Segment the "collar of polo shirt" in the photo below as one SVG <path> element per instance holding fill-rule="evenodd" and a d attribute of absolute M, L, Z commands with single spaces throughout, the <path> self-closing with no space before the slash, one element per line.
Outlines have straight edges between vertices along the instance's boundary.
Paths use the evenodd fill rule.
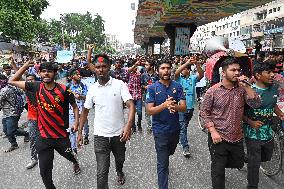
<path fill-rule="evenodd" d="M 113 78 L 111 76 L 109 80 L 105 85 L 102 85 L 98 82 L 97 82 L 99 87 L 108 86 L 106 85 L 111 85 L 112 83 Z"/>

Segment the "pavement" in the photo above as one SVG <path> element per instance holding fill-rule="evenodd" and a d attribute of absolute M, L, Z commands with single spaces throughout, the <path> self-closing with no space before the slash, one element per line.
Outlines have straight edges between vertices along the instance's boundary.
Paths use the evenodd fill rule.
<path fill-rule="evenodd" d="M 169 189 L 207 189 L 211 188 L 210 164 L 210 158 L 207 143 L 207 135 L 198 129 L 196 112 L 190 123 L 188 129 L 188 135 L 192 157 L 188 159 L 182 156 L 181 146 L 178 146 L 174 155 L 170 158 L 169 173 Z M 153 136 L 148 134 L 144 128 L 143 133 L 135 133 L 127 144 L 126 159 L 124 169 L 126 177 L 126 184 L 120 187 L 116 182 L 114 162 L 113 156 L 111 156 L 111 164 L 109 176 L 109 188 L 120 189 L 124 188 L 131 189 L 154 189 L 158 188 L 157 184 L 156 163 L 156 157 Z M 16 137 L 20 148 L 10 153 L 4 153 L 4 150 L 9 147 L 8 140 L 0 137 L 0 164 L 2 167 L 0 170 L 0 189 L 43 189 L 44 187 L 40 176 L 38 167 L 28 170 L 25 168 L 30 159 L 29 143 L 23 143 L 23 137 Z M 96 188 L 96 163 L 94 151 L 93 138 L 91 137 L 90 144 L 83 147 L 78 153 L 80 165 L 82 170 L 80 175 L 73 175 L 72 164 L 55 152 L 53 175 L 54 182 L 57 188 L 62 189 L 87 189 Z M 247 171 L 246 166 L 242 170 L 232 169 L 226 169 L 226 188 L 231 189 L 245 189 L 247 183 L 246 179 Z M 281 171 L 279 174 L 273 177 L 268 177 L 260 173 L 259 189 L 284 189 L 284 175 Z M 90 110 L 89 119 L 91 129 L 90 133 L 92 133 L 93 117 L 94 113 Z M 26 119 L 26 113 L 22 115 L 20 123 L 23 123 Z M 0 131 L 2 131 L 2 125 L 0 125 Z"/>

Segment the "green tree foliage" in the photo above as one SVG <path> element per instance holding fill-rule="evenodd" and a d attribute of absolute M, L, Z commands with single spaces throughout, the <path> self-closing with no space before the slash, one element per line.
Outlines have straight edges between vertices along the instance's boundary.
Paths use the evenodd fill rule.
<path fill-rule="evenodd" d="M 85 13 L 87 14 L 71 13 L 65 14 L 61 16 L 61 21 L 51 20 L 48 24 L 47 30 L 48 32 L 47 36 L 49 37 L 49 41 L 53 44 L 63 44 L 62 33 L 62 29 L 64 34 L 64 43 L 67 48 L 71 42 L 76 43 L 77 49 L 81 50 L 86 48 L 88 44 L 95 44 L 99 48 L 103 46 L 105 41 L 104 26 L 104 21 L 101 16 L 97 14 L 93 16 L 90 12 Z"/>
<path fill-rule="evenodd" d="M 40 16 L 43 11 L 49 4 L 47 0 L 0 0 L 0 31 L 9 39 L 21 40 L 23 41 L 30 42 L 36 37 L 39 32 L 39 30 L 42 25 L 40 18 Z"/>

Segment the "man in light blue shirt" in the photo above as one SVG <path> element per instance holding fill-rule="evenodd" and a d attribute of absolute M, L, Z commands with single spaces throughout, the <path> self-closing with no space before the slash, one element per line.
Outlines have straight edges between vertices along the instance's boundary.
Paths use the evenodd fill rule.
<path fill-rule="evenodd" d="M 187 111 L 185 112 L 179 112 L 179 120 L 181 128 L 180 133 L 180 142 L 182 146 L 183 150 L 183 155 L 188 158 L 190 155 L 189 146 L 187 136 L 187 129 L 189 122 L 191 119 L 193 115 L 195 102 L 195 91 L 196 83 L 202 79 L 204 75 L 204 73 L 201 67 L 199 62 L 197 61 L 195 57 L 191 57 L 186 63 L 182 65 L 176 70 L 175 75 L 175 80 L 182 85 L 184 93 L 184 95 L 186 98 L 186 103 Z M 196 66 L 197 71 L 198 75 L 191 75 L 191 67 L 194 63 Z"/>

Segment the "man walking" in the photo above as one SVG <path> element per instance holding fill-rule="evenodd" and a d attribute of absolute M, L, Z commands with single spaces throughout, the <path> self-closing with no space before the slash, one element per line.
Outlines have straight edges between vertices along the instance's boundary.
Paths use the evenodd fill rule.
<path fill-rule="evenodd" d="M 17 78 L 25 72 L 33 63 L 29 64 L 24 64 L 9 81 L 10 84 L 25 90 L 31 94 L 30 99 L 32 104 L 37 106 L 38 114 L 38 124 L 41 137 L 37 142 L 36 146 L 38 154 L 40 173 L 44 184 L 47 189 L 54 189 L 55 187 L 52 178 L 52 174 L 54 154 L 54 149 L 61 155 L 73 163 L 74 174 L 80 174 L 80 168 L 78 162 L 75 158 L 71 148 L 70 139 L 69 141 L 67 130 L 69 126 L 69 103 L 72 105 L 75 117 L 75 121 L 74 125 L 75 131 L 78 127 L 79 112 L 73 95 L 66 86 L 55 82 L 55 78 L 57 71 L 56 65 L 50 62 L 42 63 L 39 68 L 42 82 L 33 82 L 17 81 Z"/>
<path fill-rule="evenodd" d="M 95 108 L 94 125 L 94 146 L 97 164 L 97 189 L 108 189 L 108 176 L 110 164 L 110 152 L 112 152 L 115 158 L 115 163 L 117 175 L 117 182 L 122 185 L 125 183 L 125 178 L 123 170 L 123 166 L 125 159 L 125 153 L 126 149 L 125 145 L 126 141 L 130 139 L 131 133 L 131 128 L 134 121 L 135 107 L 131 96 L 126 85 L 123 81 L 110 77 L 109 73 L 111 65 L 108 56 L 104 55 L 96 55 L 95 57 L 94 66 L 91 62 L 91 58 L 92 48 L 89 48 L 88 61 L 92 70 L 96 73 L 98 80 L 95 84 L 90 87 L 87 94 L 86 99 L 80 120 L 78 136 L 79 146 L 82 141 L 82 130 L 90 109 L 94 107 Z M 127 125 L 124 124 L 124 117 L 123 104 L 124 102 L 129 109 Z"/>
<path fill-rule="evenodd" d="M 208 145 L 211 157 L 211 176 L 213 189 L 225 189 L 225 168 L 242 168 L 244 164 L 244 156 L 243 137 L 242 122 L 244 111 L 244 105 L 247 104 L 252 107 L 258 107 L 260 104 L 260 99 L 253 89 L 249 86 L 240 81 L 248 79 L 244 76 L 240 76 L 240 66 L 237 59 L 233 57 L 226 57 L 222 63 L 222 81 L 219 83 L 208 89 L 204 97 L 201 107 L 201 116 L 203 117 L 205 125 L 209 132 L 208 137 Z"/>
<path fill-rule="evenodd" d="M 146 104 L 147 113 L 153 116 L 152 122 L 152 126 L 157 156 L 157 165 L 158 181 L 159 189 L 168 189 L 169 160 L 169 156 L 174 154 L 177 145 L 179 141 L 180 127 L 179 120 L 179 116 L 178 112 L 186 112 L 186 105 L 185 98 L 183 92 L 182 86 L 178 83 L 170 79 L 171 75 L 171 61 L 161 61 L 158 67 L 160 80 L 153 84 L 148 87 L 146 97 Z"/>

